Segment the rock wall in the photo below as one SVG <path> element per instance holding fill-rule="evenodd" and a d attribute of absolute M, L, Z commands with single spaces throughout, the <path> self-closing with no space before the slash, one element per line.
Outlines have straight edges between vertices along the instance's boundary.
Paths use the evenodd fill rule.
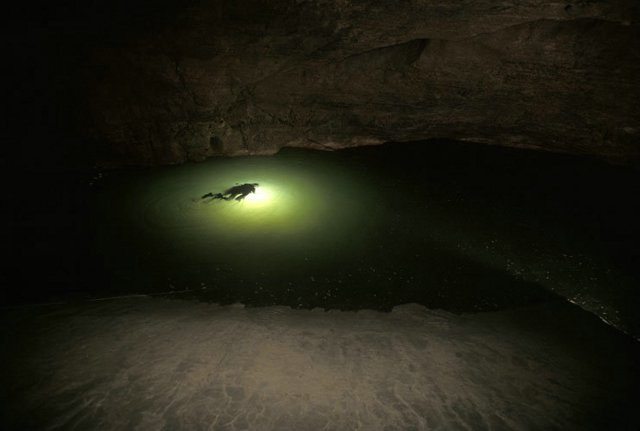
<path fill-rule="evenodd" d="M 542 0 L 466 1 L 408 0 L 390 2 L 379 0 L 245 0 L 234 2 L 208 0 L 174 10 L 171 18 L 152 30 L 137 32 L 96 48 L 90 61 L 93 69 L 87 93 L 89 109 L 81 131 L 101 147 L 100 162 L 106 165 L 157 165 L 201 160 L 212 155 L 270 154 L 285 146 L 331 149 L 386 142 L 446 138 L 597 156 L 619 162 L 640 161 L 640 40 L 638 28 L 639 9 L 632 0 L 546 1 Z"/>

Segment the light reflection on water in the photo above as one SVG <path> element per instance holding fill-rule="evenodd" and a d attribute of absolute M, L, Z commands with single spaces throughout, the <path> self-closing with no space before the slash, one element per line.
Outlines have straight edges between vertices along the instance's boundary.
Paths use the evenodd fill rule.
<path fill-rule="evenodd" d="M 258 157 L 228 160 L 218 160 L 163 170 L 140 179 L 134 190 L 126 194 L 123 217 L 132 222 L 131 229 L 142 231 L 162 251 L 175 247 L 181 248 L 182 257 L 213 264 L 231 255 L 247 255 L 247 262 L 236 262 L 244 269 L 251 266 L 251 258 L 261 263 L 284 264 L 276 258 L 278 250 L 290 253 L 324 254 L 329 252 L 326 248 L 331 247 L 331 253 L 339 253 L 340 248 L 352 246 L 359 226 L 372 202 L 372 192 L 365 183 L 353 177 L 340 167 L 310 162 L 302 163 L 299 158 L 271 158 Z M 200 198 L 207 192 L 222 192 L 235 184 L 258 183 L 256 194 L 250 194 L 243 201 Z M 114 195 L 113 200 L 118 201 L 120 197 Z"/>
<path fill-rule="evenodd" d="M 275 156 L 209 160 L 203 163 L 111 176 L 95 199 L 98 230 L 96 248 L 103 259 L 112 290 L 156 292 L 187 289 L 203 300 L 261 305 L 274 304 L 308 307 L 388 309 L 401 303 L 418 302 L 430 307 L 461 311 L 489 310 L 554 300 L 553 291 L 595 312 L 617 317 L 625 295 L 607 293 L 609 284 L 632 285 L 633 279 L 616 271 L 605 254 L 598 255 L 598 243 L 573 227 L 585 214 L 563 220 L 571 204 L 549 203 L 545 194 L 557 185 L 543 178 L 534 184 L 529 177 L 467 164 L 464 172 L 412 158 L 411 153 L 389 153 L 384 148 L 333 153 L 287 150 Z M 240 183 L 259 183 L 257 193 L 241 201 L 201 200 L 202 194 L 220 192 Z"/>
<path fill-rule="evenodd" d="M 102 217 L 98 248 L 111 264 L 110 272 L 122 275 L 115 284 L 128 285 L 127 289 L 164 289 L 169 284 L 178 288 L 198 286 L 209 287 L 205 294 L 213 300 L 253 302 L 262 303 L 288 303 L 293 306 L 308 302 L 298 296 L 332 298 L 331 288 L 316 289 L 316 282 L 343 284 L 358 270 L 349 265 L 357 265 L 367 246 L 365 239 L 375 227 L 373 209 L 376 192 L 362 179 L 339 163 L 331 163 L 304 153 L 294 153 L 285 156 L 211 160 L 204 163 L 151 171 L 143 174 L 115 178 L 106 188 L 105 195 L 96 200 L 98 218 Z M 238 183 L 258 183 L 257 191 L 241 201 L 200 199 L 207 192 L 221 192 Z"/>

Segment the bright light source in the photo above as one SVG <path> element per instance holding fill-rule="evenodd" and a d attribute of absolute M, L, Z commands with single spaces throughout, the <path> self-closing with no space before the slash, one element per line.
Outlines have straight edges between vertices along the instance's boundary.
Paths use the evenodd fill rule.
<path fill-rule="evenodd" d="M 275 158 L 218 159 L 163 172 L 129 192 L 132 215 L 146 233 L 182 250 L 183 255 L 206 261 L 211 255 L 221 260 L 246 246 L 248 254 L 253 246 L 278 247 L 296 249 L 308 247 L 317 250 L 334 240 L 341 242 L 351 227 L 358 225 L 365 216 L 370 194 L 366 186 L 341 168 L 307 163 L 274 157 Z M 215 195 L 245 184 L 256 184 L 254 193 L 248 193 L 241 201 L 236 200 L 238 194 L 228 200 L 214 198 Z M 208 193 L 213 195 L 209 198 L 201 198 Z M 247 190 L 242 188 L 240 196 Z"/>
<path fill-rule="evenodd" d="M 252 206 L 257 205 L 263 205 L 269 202 L 271 198 L 270 194 L 266 187 L 257 186 L 254 193 L 251 193 L 246 196 L 243 201 L 248 203 L 252 205 Z"/>

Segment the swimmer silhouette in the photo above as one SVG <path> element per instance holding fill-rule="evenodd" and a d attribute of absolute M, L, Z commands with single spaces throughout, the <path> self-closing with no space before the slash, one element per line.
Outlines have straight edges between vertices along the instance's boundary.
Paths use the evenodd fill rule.
<path fill-rule="evenodd" d="M 211 198 L 212 199 L 218 199 L 229 200 L 234 199 L 238 201 L 242 201 L 245 197 L 251 193 L 255 193 L 255 188 L 260 184 L 256 183 L 247 183 L 239 185 L 234 186 L 221 193 L 215 193 L 210 192 L 202 196 L 201 199 Z"/>

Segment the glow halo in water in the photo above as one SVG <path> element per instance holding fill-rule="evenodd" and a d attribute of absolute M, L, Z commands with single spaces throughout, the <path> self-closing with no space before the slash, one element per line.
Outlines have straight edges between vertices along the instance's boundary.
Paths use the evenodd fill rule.
<path fill-rule="evenodd" d="M 203 260 L 223 259 L 233 254 L 277 254 L 284 256 L 291 252 L 313 254 L 329 252 L 336 255 L 335 246 L 344 249 L 354 246 L 358 229 L 366 215 L 372 193 L 365 184 L 347 170 L 335 165 L 320 164 L 307 154 L 302 158 L 280 157 L 251 157 L 236 159 L 214 159 L 198 164 L 158 169 L 148 175 L 142 175 L 130 189 L 113 199 L 124 203 L 124 223 L 133 223 L 134 235 L 142 235 L 156 247 L 153 253 Z M 246 183 L 257 183 L 256 191 L 247 195 L 243 200 L 201 199 L 207 193 L 221 193 L 233 186 Z"/>

